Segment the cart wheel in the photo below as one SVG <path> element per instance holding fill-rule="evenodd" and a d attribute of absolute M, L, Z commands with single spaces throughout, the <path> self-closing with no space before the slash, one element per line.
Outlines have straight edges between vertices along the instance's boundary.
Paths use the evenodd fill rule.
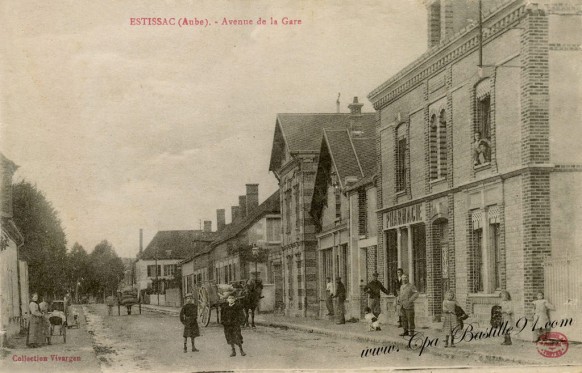
<path fill-rule="evenodd" d="M 210 320 L 211 310 L 208 298 L 208 291 L 204 288 L 200 288 L 198 292 L 198 306 L 199 314 L 201 322 L 204 326 L 208 326 Z"/>

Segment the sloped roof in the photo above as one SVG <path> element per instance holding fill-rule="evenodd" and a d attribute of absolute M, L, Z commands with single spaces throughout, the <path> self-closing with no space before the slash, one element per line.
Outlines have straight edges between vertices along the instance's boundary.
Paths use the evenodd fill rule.
<path fill-rule="evenodd" d="M 352 137 L 352 141 L 363 173 L 366 177 L 376 174 L 377 161 L 376 156 L 376 139 L 373 137 Z"/>
<path fill-rule="evenodd" d="M 215 240 L 203 249 L 195 252 L 188 256 L 182 263 L 187 262 L 196 257 L 209 252 L 215 247 L 222 243 L 227 241 L 235 237 L 256 222 L 266 215 L 271 214 L 280 214 L 280 205 L 279 190 L 277 190 L 255 209 L 251 210 L 249 214 L 244 218 L 240 220 L 236 220 L 232 223 L 225 226 L 223 230 L 219 232 Z"/>
<path fill-rule="evenodd" d="M 184 259 L 202 250 L 212 242 L 217 236 L 217 232 L 206 232 L 199 230 L 170 230 L 168 231 L 158 231 L 152 240 L 141 254 L 138 255 L 138 259 L 150 260 L 158 258 L 158 260 L 167 259 Z"/>
<path fill-rule="evenodd" d="M 211 247 L 214 247 L 232 238 L 233 238 L 267 214 L 280 214 L 280 205 L 279 190 L 277 190 L 256 208 L 250 211 L 245 218 L 235 221 L 224 228 L 220 233 L 216 240 L 211 243 Z"/>
<path fill-rule="evenodd" d="M 274 171 L 278 167 L 278 163 L 282 157 L 280 153 L 286 150 L 293 152 L 319 152 L 321 143 L 322 134 L 324 129 L 347 129 L 351 126 L 362 130 L 365 137 L 373 137 L 375 129 L 375 113 L 363 113 L 360 115 L 353 115 L 349 113 L 321 113 L 301 114 L 279 113 L 277 117 L 274 137 L 269 170 Z"/>
<path fill-rule="evenodd" d="M 352 144 L 348 130 L 324 130 L 324 140 L 327 144 L 328 149 L 339 178 L 341 184 L 343 185 L 345 178 L 349 176 L 354 176 L 358 178 L 363 176 L 355 150 Z"/>

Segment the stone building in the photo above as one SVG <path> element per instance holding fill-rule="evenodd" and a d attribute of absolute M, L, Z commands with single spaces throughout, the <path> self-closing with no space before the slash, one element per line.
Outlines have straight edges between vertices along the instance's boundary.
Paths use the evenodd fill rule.
<path fill-rule="evenodd" d="M 398 267 L 403 267 L 421 294 L 416 304 L 417 318 L 421 324 L 440 320 L 444 290 L 453 289 L 460 303 L 474 320 L 487 324 L 491 306 L 499 302 L 499 290 L 507 289 L 513 298 L 517 316 L 531 316 L 536 291 L 547 289 L 547 298 L 559 304 L 557 287 L 581 283 L 573 265 L 581 256 L 581 234 L 576 227 L 582 226 L 580 187 L 582 180 L 582 155 L 577 148 L 582 136 L 580 94 L 582 51 L 581 5 L 537 5 L 527 1 L 482 1 L 482 17 L 478 17 L 479 2 L 442 0 L 427 1 L 429 50 L 401 71 L 372 91 L 368 97 L 377 111 L 378 185 L 378 263 L 376 268 L 386 284 L 392 284 Z M 550 278 L 551 270 L 565 273 L 570 265 L 570 278 Z M 571 263 L 559 262 L 559 257 L 570 257 Z M 384 302 L 393 302 L 393 297 L 385 297 Z"/>
<path fill-rule="evenodd" d="M 316 223 L 310 213 L 320 149 L 324 129 L 343 129 L 365 127 L 375 121 L 375 115 L 371 113 L 332 113 L 328 114 L 277 114 L 269 169 L 278 179 L 281 198 L 283 283 L 286 315 L 319 317 L 320 306 L 318 276 Z"/>

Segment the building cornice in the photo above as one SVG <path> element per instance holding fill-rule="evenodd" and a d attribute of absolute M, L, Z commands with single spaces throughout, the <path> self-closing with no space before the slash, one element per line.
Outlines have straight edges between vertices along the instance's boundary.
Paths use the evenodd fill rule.
<path fill-rule="evenodd" d="M 479 47 L 479 39 L 478 28 L 475 24 L 463 29 L 451 38 L 445 40 L 438 45 L 430 49 L 420 57 L 370 93 L 368 97 L 376 110 L 380 110 L 405 93 L 415 88 L 429 78 L 439 73 L 452 63 L 468 55 Z M 494 10 L 483 20 L 484 27 L 483 32 L 483 44 L 488 43 L 499 35 L 510 29 L 524 17 L 529 9 L 535 5 L 524 5 L 522 0 L 506 2 Z M 502 11 L 507 12 L 502 16 Z M 515 9 L 509 9 L 512 5 Z"/>
<path fill-rule="evenodd" d="M 490 176 L 485 178 L 468 181 L 455 187 L 436 193 L 429 194 L 406 201 L 398 204 L 380 208 L 374 211 L 377 213 L 382 213 L 424 202 L 440 198 L 446 196 L 451 193 L 456 193 L 480 186 L 500 182 L 506 179 L 524 174 L 531 171 L 554 172 L 575 172 L 581 170 L 582 166 L 572 166 L 562 167 L 551 164 L 530 164 L 532 165 L 522 166 L 500 174 Z"/>

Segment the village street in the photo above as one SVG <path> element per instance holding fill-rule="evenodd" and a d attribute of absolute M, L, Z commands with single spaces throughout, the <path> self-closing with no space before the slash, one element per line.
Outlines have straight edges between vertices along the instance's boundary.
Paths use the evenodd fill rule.
<path fill-rule="evenodd" d="M 84 307 L 90 312 L 87 316 L 89 330 L 93 330 L 96 347 L 100 354 L 103 372 L 146 370 L 151 371 L 192 371 L 258 369 L 323 369 L 330 368 L 353 369 L 367 367 L 389 368 L 394 367 L 473 365 L 476 361 L 459 359 L 453 360 L 428 354 L 419 357 L 418 353 L 410 351 L 400 351 L 373 357 L 360 358 L 362 350 L 373 346 L 369 343 L 353 341 L 348 339 L 338 339 L 316 334 L 258 326 L 255 330 L 243 328 L 244 348 L 247 356 L 230 357 L 230 347 L 226 344 L 222 326 L 218 325 L 213 317 L 208 327 L 201 326 L 201 337 L 196 339 L 196 345 L 200 352 L 192 353 L 189 345 L 187 354 L 183 352 L 182 327 L 176 316 L 156 313 L 143 309 L 142 314 L 127 316 L 122 308 L 122 316 L 107 316 L 105 306 L 101 305 L 92 305 Z"/>

